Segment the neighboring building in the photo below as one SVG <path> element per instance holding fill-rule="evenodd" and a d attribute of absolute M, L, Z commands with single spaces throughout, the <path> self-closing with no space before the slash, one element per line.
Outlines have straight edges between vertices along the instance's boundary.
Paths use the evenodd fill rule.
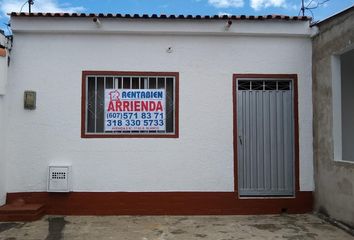
<path fill-rule="evenodd" d="M 313 154 L 312 67 L 311 63 L 313 30 L 307 17 L 263 16 L 153 16 L 62 14 L 22 14 L 12 13 L 11 18 L 13 41 L 5 99 L 6 117 L 3 124 L 6 137 L 5 146 L 1 153 L 6 161 L 6 190 L 8 203 L 20 197 L 28 203 L 44 204 L 48 214 L 219 214 L 300 213 L 312 211 L 312 194 L 314 190 Z M 47 193 L 48 165 L 63 167 L 52 171 L 50 177 L 60 181 L 69 175 L 71 193 Z M 54 185 L 49 187 L 51 191 L 66 191 L 65 186 Z"/>
<path fill-rule="evenodd" d="M 7 42 L 7 40 L 3 32 L 0 29 L 0 205 L 5 202 L 6 196 L 6 167 L 5 162 L 6 158 L 4 144 L 5 146 L 5 121 L 4 123 L 6 113 L 4 96 L 7 77 L 7 51 L 5 47 Z"/>
<path fill-rule="evenodd" d="M 318 35 L 313 39 L 313 90 L 314 112 L 314 154 L 316 174 L 316 180 L 315 209 L 321 212 L 347 224 L 354 227 L 354 127 L 354 93 L 354 6 L 317 24 L 319 31 Z"/>

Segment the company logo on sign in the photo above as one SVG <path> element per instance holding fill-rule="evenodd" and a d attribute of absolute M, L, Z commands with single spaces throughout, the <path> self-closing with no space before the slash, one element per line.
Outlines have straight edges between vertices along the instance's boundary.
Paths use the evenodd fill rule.
<path fill-rule="evenodd" d="M 134 131 L 139 130 L 139 131 L 154 130 L 165 130 L 166 121 L 165 120 L 165 89 L 156 90 L 158 89 L 142 89 L 138 90 L 126 89 L 117 89 L 111 90 L 105 90 L 105 131 L 111 131 L 130 130 Z"/>
<path fill-rule="evenodd" d="M 115 91 L 112 91 L 109 93 L 110 97 L 110 101 L 119 101 L 119 98 L 120 94 L 118 90 L 113 90 Z"/>

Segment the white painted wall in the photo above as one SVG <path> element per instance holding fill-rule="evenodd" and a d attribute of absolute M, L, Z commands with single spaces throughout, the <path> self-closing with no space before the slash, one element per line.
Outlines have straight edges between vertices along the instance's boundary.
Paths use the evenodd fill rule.
<path fill-rule="evenodd" d="M 0 206 L 4 204 L 6 199 L 6 188 L 7 190 L 6 183 L 6 172 L 7 174 L 6 167 L 6 160 L 5 149 L 6 151 L 5 144 L 5 137 L 6 135 L 5 130 L 6 132 L 5 125 L 5 118 L 6 114 L 5 103 L 5 97 L 0 95 Z"/>
<path fill-rule="evenodd" d="M 7 58 L 5 57 L 1 57 L 0 55 L 0 206 L 4 204 L 6 199 L 6 162 L 5 149 L 6 151 L 5 144 L 5 138 L 6 134 L 5 121 L 6 113 L 5 98 L 4 94 L 5 92 L 7 69 Z M 0 45 L 5 45 L 6 40 L 4 35 L 0 32 Z"/>
<path fill-rule="evenodd" d="M 7 62 L 7 57 L 0 57 L 0 95 L 4 95 L 6 90 L 7 76 L 8 65 Z M 4 35 L 0 32 L 0 45 L 3 46 L 7 45 L 7 40 Z M 3 50 L 2 48 L 1 50 Z"/>
<path fill-rule="evenodd" d="M 265 29 L 263 22 L 238 21 L 231 26 L 236 30 L 230 34 L 224 32 L 224 21 L 210 22 L 210 31 L 205 26 L 209 21 L 200 21 L 204 28 L 202 33 L 190 33 L 187 24 L 177 32 L 165 34 L 161 29 L 173 29 L 177 21 L 160 22 L 154 26 L 147 26 L 152 31 L 141 34 L 132 20 L 125 22 L 135 30 L 128 33 L 119 29 L 89 29 L 81 32 L 76 22 L 83 19 L 52 20 L 50 27 L 45 28 L 47 18 L 13 18 L 14 42 L 11 66 L 9 70 L 8 95 L 9 117 L 6 123 L 9 134 L 7 140 L 8 186 L 9 192 L 46 190 L 46 176 L 48 163 L 61 162 L 72 164 L 74 191 L 234 191 L 233 164 L 232 73 L 270 73 L 299 74 L 300 158 L 301 191 L 313 191 L 311 51 L 308 23 L 299 22 L 279 24 L 279 22 L 268 21 Z M 82 70 L 149 71 L 174 71 L 180 73 L 180 139 L 80 139 L 81 75 Z M 37 94 L 37 109 L 33 111 L 23 110 L 23 90 L 35 90 Z M 246 23 L 252 36 L 236 31 L 244 28 Z M 77 26 L 76 32 L 65 32 L 65 26 Z M 165 51 L 170 45 L 175 50 L 170 54 Z M 291 26 L 299 32 L 294 38 Z M 60 28 L 60 33 L 50 30 Z M 32 31 L 25 30 L 31 24 Z M 139 23 L 143 30 L 145 24 Z M 269 35 L 267 31 L 277 32 Z"/>
<path fill-rule="evenodd" d="M 342 92 L 341 83 L 341 66 L 340 55 L 331 55 L 331 70 L 332 90 L 333 112 L 332 111 L 333 127 L 333 140 L 334 160 L 339 161 L 343 160 L 342 155 L 342 107 L 341 101 L 342 103 L 341 90 Z"/>
<path fill-rule="evenodd" d="M 7 57 L 1 57 L 0 55 L 0 95 L 5 95 L 6 91 L 7 79 L 7 73 L 8 67 L 7 62 Z"/>

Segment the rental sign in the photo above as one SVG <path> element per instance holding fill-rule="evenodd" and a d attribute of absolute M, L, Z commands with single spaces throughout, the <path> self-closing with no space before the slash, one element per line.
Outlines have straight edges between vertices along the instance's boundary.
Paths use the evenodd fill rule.
<path fill-rule="evenodd" d="M 105 122 L 104 127 L 105 131 L 131 131 L 164 130 L 166 129 L 165 98 L 165 89 L 105 89 L 105 109 L 104 113 L 105 117 Z"/>

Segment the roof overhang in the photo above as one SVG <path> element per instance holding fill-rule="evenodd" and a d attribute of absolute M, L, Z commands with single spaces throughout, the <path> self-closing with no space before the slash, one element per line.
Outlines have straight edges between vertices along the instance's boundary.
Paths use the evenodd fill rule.
<path fill-rule="evenodd" d="M 224 35 L 231 36 L 235 35 L 258 36 L 265 36 L 308 37 L 312 35 L 312 30 L 310 27 L 310 18 L 306 17 L 293 17 L 278 15 L 256 16 L 216 15 L 212 16 L 188 15 L 147 15 L 95 14 L 60 13 L 11 13 L 11 24 L 13 33 L 27 32 L 48 33 L 62 33 L 85 34 L 89 33 L 102 34 L 142 34 L 183 35 Z M 227 26 L 231 20 L 233 25 Z"/>

